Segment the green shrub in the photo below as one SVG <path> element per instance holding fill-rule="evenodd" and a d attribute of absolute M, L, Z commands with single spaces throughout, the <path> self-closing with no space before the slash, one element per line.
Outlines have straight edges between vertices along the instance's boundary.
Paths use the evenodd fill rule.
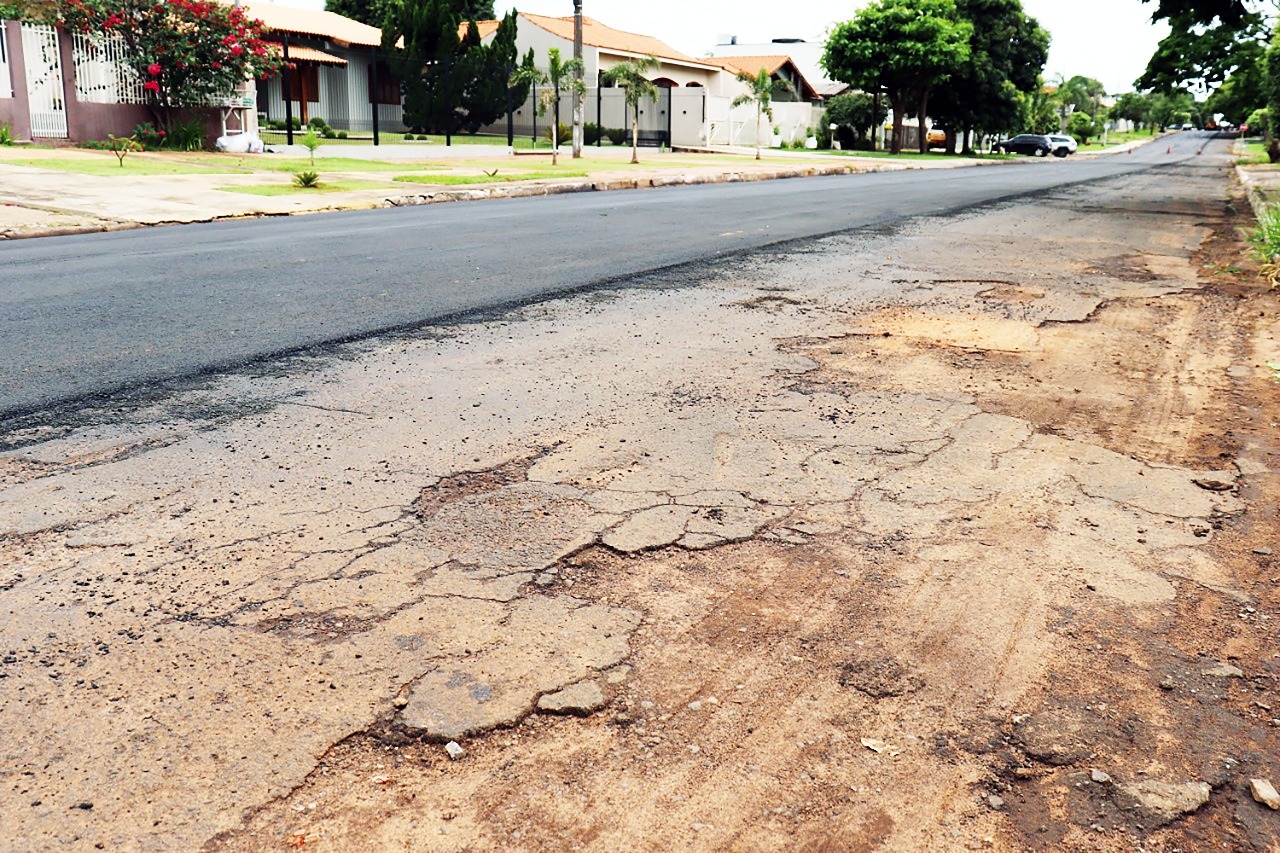
<path fill-rule="evenodd" d="M 15 141 L 9 126 L 6 124 L 0 124 L 0 146 L 9 146 L 13 145 Z"/>
<path fill-rule="evenodd" d="M 403 136 L 404 141 L 414 141 L 415 137 L 413 133 L 407 133 Z"/>
<path fill-rule="evenodd" d="M 322 132 L 328 125 L 325 119 L 317 116 L 318 117 L 312 117 L 308 122 L 308 126 L 314 129 L 318 132 Z"/>
<path fill-rule="evenodd" d="M 429 141 L 429 136 L 425 134 L 420 134 L 415 138 L 419 141 Z"/>
<path fill-rule="evenodd" d="M 620 128 L 608 129 L 603 131 L 605 135 L 614 146 L 626 144 L 629 137 L 628 130 Z"/>
<path fill-rule="evenodd" d="M 347 139 L 348 135 L 347 131 L 343 130 L 337 131 L 337 139 Z"/>
<path fill-rule="evenodd" d="M 175 122 L 163 143 L 163 147 L 179 151 L 194 151 L 203 150 L 205 143 L 205 131 L 201 122 L 197 118 L 186 122 Z"/>
<path fill-rule="evenodd" d="M 150 123 L 144 123 L 136 126 L 130 136 L 146 150 L 156 150 L 164 146 L 167 135 L 166 130 L 156 128 Z"/>
<path fill-rule="evenodd" d="M 311 164 L 314 165 L 315 152 L 323 143 L 322 139 L 316 135 L 314 128 L 309 128 L 299 141 L 300 144 L 308 150 Z"/>
<path fill-rule="evenodd" d="M 559 135 L 559 145 L 564 145 L 572 142 L 572 126 L 567 124 L 562 123 L 558 125 Z M 549 142 L 552 138 L 552 128 L 548 127 L 542 134 Z"/>
<path fill-rule="evenodd" d="M 292 177 L 295 185 L 301 188 L 312 189 L 320 187 L 319 174 L 312 170 L 305 170 L 297 173 Z"/>
<path fill-rule="evenodd" d="M 338 138 L 337 133 L 332 127 L 326 127 L 321 130 L 321 135 L 326 139 L 334 139 Z"/>
<path fill-rule="evenodd" d="M 584 123 L 584 145 L 595 145 L 601 138 L 603 134 L 602 129 L 597 124 L 589 123 Z"/>

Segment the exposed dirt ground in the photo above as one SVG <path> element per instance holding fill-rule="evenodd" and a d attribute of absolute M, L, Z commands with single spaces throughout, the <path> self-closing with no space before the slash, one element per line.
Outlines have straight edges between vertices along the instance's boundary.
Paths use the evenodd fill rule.
<path fill-rule="evenodd" d="M 318 849 L 1274 850 L 1280 843 L 1280 815 L 1251 798 L 1250 778 L 1280 779 L 1276 433 L 1280 300 L 1254 278 L 1239 237 L 1247 221 L 1218 151 L 1192 161 L 876 233 L 827 238 L 705 268 L 671 271 L 622 289 L 538 306 L 506 320 L 371 345 L 255 377 L 227 377 L 116 411 L 81 411 L 74 429 L 27 429 L 1 459 L 0 710 L 12 734 L 0 749 L 0 834 L 27 846 L 237 850 Z M 560 716 L 535 709 L 572 684 L 589 694 Z"/>

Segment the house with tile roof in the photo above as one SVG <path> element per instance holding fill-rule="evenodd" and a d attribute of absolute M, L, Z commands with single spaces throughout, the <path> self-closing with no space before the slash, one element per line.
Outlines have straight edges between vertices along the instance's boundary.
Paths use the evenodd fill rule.
<path fill-rule="evenodd" d="M 245 1 L 248 14 L 264 22 L 269 38 L 280 45 L 282 53 L 287 51 L 290 66 L 288 74 L 280 73 L 257 84 L 257 109 L 259 117 L 275 122 L 285 119 L 286 75 L 291 114 L 304 127 L 312 118 L 321 118 L 334 129 L 362 132 L 373 129 L 373 110 L 377 110 L 381 130 L 404 131 L 401 89 L 380 51 L 382 30 L 332 12 L 297 8 L 252 0 Z"/>
<path fill-rule="evenodd" d="M 780 90 L 774 97 L 775 102 L 782 103 L 801 101 L 810 103 L 821 99 L 814 87 L 788 55 L 777 54 L 771 55 L 719 57 L 709 57 L 703 61 L 720 66 L 736 78 L 741 72 L 753 77 L 764 71 L 774 80 L 784 83 L 787 88 Z"/>
<path fill-rule="evenodd" d="M 140 82 L 121 61 L 124 55 L 119 39 L 106 39 L 34 22 L 0 21 L 0 124 L 7 125 L 16 138 L 46 141 L 102 140 L 109 134 L 128 136 L 138 124 L 154 121 Z M 287 7 L 250 0 L 244 4 L 250 16 L 264 21 L 269 39 L 290 54 L 289 84 L 293 113 L 304 124 L 311 117 L 321 117 L 337 129 L 366 130 L 372 126 L 373 109 L 378 109 L 382 129 L 403 130 L 400 85 L 379 62 L 380 30 L 333 13 Z M 285 76 L 280 74 L 254 88 L 248 84 L 240 91 L 229 92 L 200 112 L 210 136 L 256 130 L 258 117 L 284 119 Z"/>
<path fill-rule="evenodd" d="M 606 128 L 628 128 L 632 119 L 625 112 L 623 92 L 602 82 L 602 74 L 622 62 L 652 56 L 659 65 L 649 76 L 661 91 L 658 100 L 640 105 L 639 125 L 643 140 L 690 147 L 712 144 L 754 144 L 754 112 L 749 122 L 746 108 L 732 109 L 731 101 L 746 89 L 735 77 L 745 67 L 753 74 L 762 67 L 797 84 L 797 103 L 778 103 L 775 108 L 789 138 L 800 137 L 816 122 L 809 102 L 817 97 L 801 72 L 786 56 L 764 57 L 734 65 L 724 60 L 690 57 L 655 37 L 616 29 L 586 15 L 583 20 L 583 56 L 588 93 L 585 102 L 586 122 Z M 558 48 L 565 57 L 573 54 L 574 23 L 573 16 L 558 17 L 519 13 L 516 47 L 521 55 L 532 49 L 538 66 L 545 66 L 549 49 Z M 520 133 L 535 135 L 547 132 L 553 119 L 538 115 L 534 92 L 529 100 L 518 109 L 516 123 Z M 561 123 L 570 121 L 567 103 L 561 113 Z"/>

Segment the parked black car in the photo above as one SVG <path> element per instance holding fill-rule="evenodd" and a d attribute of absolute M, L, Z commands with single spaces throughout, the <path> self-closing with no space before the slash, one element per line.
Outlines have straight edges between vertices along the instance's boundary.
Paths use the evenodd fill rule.
<path fill-rule="evenodd" d="M 1043 157 L 1052 152 L 1055 146 L 1048 136 L 1028 134 L 1022 134 L 999 142 L 994 146 L 996 151 L 1000 153 L 1009 153 L 1031 155 L 1039 157 Z"/>

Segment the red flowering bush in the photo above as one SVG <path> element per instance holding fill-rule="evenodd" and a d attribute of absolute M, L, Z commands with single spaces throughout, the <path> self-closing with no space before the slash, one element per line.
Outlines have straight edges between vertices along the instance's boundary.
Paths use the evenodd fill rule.
<path fill-rule="evenodd" d="M 71 30 L 91 34 L 118 35 L 126 46 L 127 60 L 143 81 L 143 87 L 160 123 L 168 124 L 171 110 L 208 104 L 211 100 L 230 96 L 240 83 L 272 73 L 280 62 L 273 48 L 263 38 L 263 23 L 248 18 L 242 9 L 211 0 L 58 0 L 58 23 Z"/>

